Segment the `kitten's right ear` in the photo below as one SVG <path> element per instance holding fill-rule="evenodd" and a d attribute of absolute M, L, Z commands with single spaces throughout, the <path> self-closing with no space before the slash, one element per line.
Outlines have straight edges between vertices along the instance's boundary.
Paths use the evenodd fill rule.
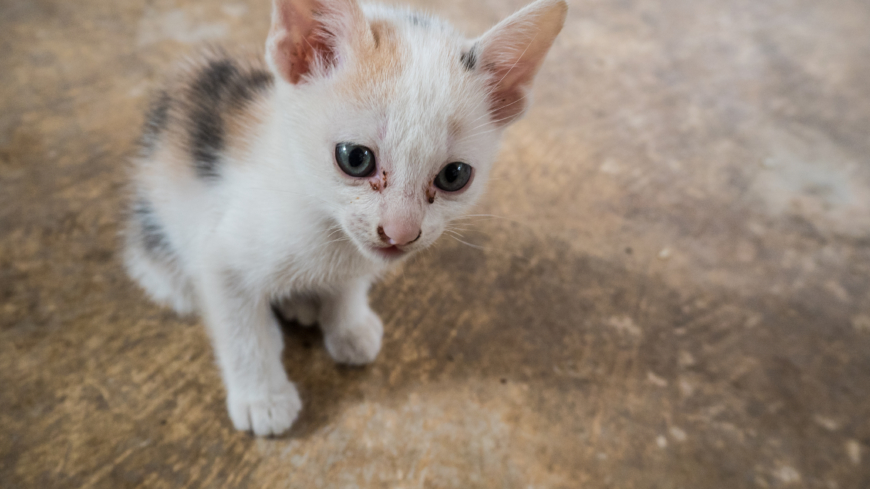
<path fill-rule="evenodd" d="M 273 0 L 272 19 L 271 27 L 266 44 L 266 60 L 271 69 L 289 83 L 298 85 L 307 75 L 324 74 L 340 62 L 342 56 L 348 56 L 352 45 L 357 42 L 364 42 L 370 33 L 363 13 L 356 0 Z"/>
<path fill-rule="evenodd" d="M 470 54 L 464 55 L 463 60 L 478 57 L 480 69 L 487 71 L 491 79 L 490 111 L 493 121 L 500 125 L 507 125 L 521 117 L 528 104 L 527 97 L 531 89 L 532 83 L 547 53 L 563 26 L 567 13 L 567 5 L 564 0 L 538 0 L 499 23 L 479 39 Z M 475 62 L 470 61 L 472 68 Z"/>

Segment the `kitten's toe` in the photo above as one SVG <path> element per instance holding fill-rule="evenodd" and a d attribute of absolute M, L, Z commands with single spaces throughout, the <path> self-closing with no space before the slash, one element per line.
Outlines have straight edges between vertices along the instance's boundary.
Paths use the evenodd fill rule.
<path fill-rule="evenodd" d="M 345 325 L 335 328 L 330 328 L 325 334 L 325 343 L 327 350 L 336 362 L 351 365 L 363 365 L 373 362 L 380 350 L 383 333 L 383 326 L 379 317 L 369 310 L 357 323 L 350 325 Z"/>
<path fill-rule="evenodd" d="M 235 395 L 228 395 L 228 409 L 231 420 L 235 428 L 240 431 L 251 431 L 258 436 L 280 435 L 288 429 L 296 419 L 302 407 L 301 400 L 293 383 L 287 382 L 287 385 L 275 392 L 270 392 L 265 395 L 251 398 Z"/>

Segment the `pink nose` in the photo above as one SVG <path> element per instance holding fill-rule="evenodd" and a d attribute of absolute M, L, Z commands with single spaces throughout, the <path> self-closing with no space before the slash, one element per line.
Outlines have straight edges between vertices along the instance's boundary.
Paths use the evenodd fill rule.
<path fill-rule="evenodd" d="M 402 223 L 388 223 L 378 227 L 378 233 L 382 241 L 391 245 L 402 246 L 416 241 L 420 236 L 422 232 L 418 226 L 409 225 Z"/>

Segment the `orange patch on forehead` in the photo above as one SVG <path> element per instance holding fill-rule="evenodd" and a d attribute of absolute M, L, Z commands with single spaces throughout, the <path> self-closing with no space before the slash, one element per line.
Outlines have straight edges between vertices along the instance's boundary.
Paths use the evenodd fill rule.
<path fill-rule="evenodd" d="M 395 25 L 388 20 L 370 20 L 369 25 L 372 36 L 369 43 L 359 43 L 353 47 L 357 60 L 354 73 L 341 84 L 344 92 L 351 97 L 364 95 L 369 96 L 373 93 L 380 93 L 387 96 L 395 84 L 389 82 L 394 79 L 401 73 L 404 62 L 405 52 L 402 48 L 402 40 Z"/>

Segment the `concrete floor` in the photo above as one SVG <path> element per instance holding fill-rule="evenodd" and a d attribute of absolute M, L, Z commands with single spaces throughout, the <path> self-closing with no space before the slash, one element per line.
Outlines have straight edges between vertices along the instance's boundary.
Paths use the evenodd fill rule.
<path fill-rule="evenodd" d="M 196 319 L 180 318 L 149 303 L 122 272 L 117 252 L 126 163 L 141 125 L 147 93 L 170 63 L 202 41 L 261 44 L 268 24 L 269 2 L 232 3 L 204 0 L 96 1 L 0 0 L 0 363 L 0 488 L 108 487 L 701 488 L 783 487 L 857 489 L 870 488 L 870 4 L 862 0 L 625 0 L 573 2 L 566 27 L 541 72 L 532 113 L 510 129 L 488 195 L 473 220 L 466 246 L 448 237 L 373 290 L 371 300 L 387 326 L 382 356 L 367 369 L 343 369 L 330 362 L 318 332 L 287 327 L 286 368 L 300 389 L 306 408 L 288 437 L 261 440 L 233 430 L 225 412 L 224 393 L 204 330 Z M 521 5 L 524 0 L 417 1 L 475 35 Z"/>

